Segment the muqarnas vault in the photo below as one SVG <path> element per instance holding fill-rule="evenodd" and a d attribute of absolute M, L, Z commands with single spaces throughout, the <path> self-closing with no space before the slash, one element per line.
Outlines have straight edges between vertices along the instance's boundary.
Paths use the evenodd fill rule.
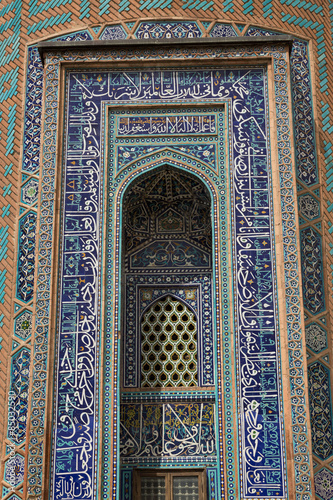
<path fill-rule="evenodd" d="M 296 178 L 306 187 L 318 183 L 307 43 L 249 27 L 247 37 L 237 37 L 231 25 L 216 24 L 211 36 L 194 45 L 189 39 L 202 36 L 197 23 L 140 24 L 136 38 L 159 38 L 160 29 L 169 38 L 185 36 L 181 43 L 148 44 L 137 40 L 110 44 L 106 39 L 127 37 L 119 26 L 105 29 L 98 45 L 90 43 L 91 35 L 85 31 L 30 48 L 26 115 L 39 118 L 36 128 L 25 126 L 24 167 L 25 202 L 39 209 L 27 211 L 19 220 L 20 242 L 16 296 L 27 304 L 36 294 L 34 352 L 24 348 L 13 357 L 11 383 L 12 406 L 26 422 L 28 373 L 34 355 L 28 462 L 14 455 L 4 472 L 10 485 L 12 467 L 26 471 L 30 495 L 42 498 L 42 461 L 50 457 L 45 473 L 51 499 L 111 498 L 126 500 L 294 498 L 311 499 L 310 418 L 314 450 L 323 461 L 331 453 L 331 413 L 317 411 L 323 399 L 330 405 L 329 373 L 323 364 L 311 363 L 310 417 L 308 411 L 301 327 L 303 323 L 299 280 L 311 284 L 303 294 L 304 305 L 314 317 L 325 309 L 320 234 L 304 224 L 320 213 L 314 197 L 300 188 L 298 205 L 301 221 L 296 221 Z M 32 317 L 26 312 L 17 314 L 15 335 L 25 340 L 32 335 Z M 306 343 L 316 352 L 327 346 L 314 321 L 306 329 Z M 25 422 L 14 433 L 19 445 L 25 440 Z M 39 159 L 30 146 L 37 136 L 41 146 Z M 44 393 L 53 396 L 46 413 L 41 402 Z M 40 160 L 42 167 L 39 186 L 33 177 Z M 36 93 L 41 97 L 43 88 L 45 104 L 34 105 Z M 50 345 L 54 347 L 54 360 L 46 355 Z M 299 266 L 299 241 L 304 263 Z M 49 430 L 48 443 L 42 440 Z"/>

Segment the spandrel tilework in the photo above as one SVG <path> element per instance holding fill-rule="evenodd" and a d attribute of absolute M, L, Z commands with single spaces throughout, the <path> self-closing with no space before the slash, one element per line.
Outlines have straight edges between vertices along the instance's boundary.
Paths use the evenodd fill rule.
<path fill-rule="evenodd" d="M 97 420 L 94 395 L 98 378 L 95 371 L 98 342 L 99 314 L 97 305 L 99 300 L 100 212 L 102 167 L 100 158 L 102 102 L 145 102 L 150 99 L 171 103 L 175 100 L 213 100 L 220 102 L 234 101 L 232 139 L 234 158 L 233 168 L 234 260 L 235 275 L 241 279 L 235 283 L 238 290 L 235 313 L 238 319 L 237 345 L 242 346 L 239 350 L 238 364 L 241 375 L 239 379 L 239 414 L 242 451 L 249 458 L 242 463 L 245 481 L 241 484 L 246 497 L 254 494 L 283 496 L 285 492 L 283 447 L 276 329 L 274 277 L 274 257 L 272 244 L 270 187 L 269 142 L 267 134 L 267 97 L 265 72 L 260 67 L 246 69 L 200 70 L 129 72 L 70 72 L 68 76 L 66 146 L 63 203 L 64 207 L 62 269 L 58 358 L 56 414 L 57 429 L 55 440 L 53 485 L 55 497 L 61 499 L 64 491 L 73 485 L 75 491 L 78 475 L 83 475 L 84 481 L 77 491 L 89 498 L 94 496 L 93 488 L 95 473 L 94 454 L 96 439 L 93 422 Z M 248 258 L 255 263 L 245 283 L 241 278 L 245 264 L 244 244 Z M 118 179 L 112 180 L 114 169 L 109 165 L 110 193 L 128 173 L 125 169 Z M 61 471 L 64 466 L 73 473 L 65 476 Z M 159 160 L 157 155 L 155 165 L 166 161 L 163 154 Z M 177 165 L 178 157 L 168 160 L 173 165 Z M 219 182 L 215 174 L 211 173 L 212 182 Z M 240 140 L 246 144 L 240 151 L 238 145 Z M 193 171 L 201 172 L 194 163 Z M 249 297 L 253 299 L 253 304 L 249 305 Z M 95 108 L 89 107 L 92 99 Z M 69 437 L 73 444 L 68 448 Z"/>

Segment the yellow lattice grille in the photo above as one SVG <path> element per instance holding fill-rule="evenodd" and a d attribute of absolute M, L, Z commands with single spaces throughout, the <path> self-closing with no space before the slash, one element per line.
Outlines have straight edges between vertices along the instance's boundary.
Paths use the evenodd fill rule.
<path fill-rule="evenodd" d="M 195 315 L 181 302 L 168 296 L 156 303 L 143 315 L 141 326 L 141 387 L 172 387 L 197 386 L 197 325 Z"/>

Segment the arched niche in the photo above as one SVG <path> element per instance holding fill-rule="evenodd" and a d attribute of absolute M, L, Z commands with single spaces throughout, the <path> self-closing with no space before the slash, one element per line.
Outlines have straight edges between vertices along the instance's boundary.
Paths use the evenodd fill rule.
<path fill-rule="evenodd" d="M 208 465 L 216 457 L 215 402 L 214 398 L 215 382 L 215 363 L 212 271 L 212 199 L 210 191 L 198 176 L 165 163 L 138 176 L 127 187 L 122 199 L 122 248 L 121 253 L 122 273 L 121 280 L 122 314 L 120 367 L 122 372 L 121 384 L 120 431 L 120 458 L 123 465 L 143 466 L 148 462 L 150 467 L 159 467 L 162 463 L 175 467 L 187 457 L 194 457 L 200 465 Z M 173 419 L 178 419 L 184 438 L 176 434 L 171 438 L 169 428 L 175 425 Z M 203 390 L 207 394 L 207 390 L 212 392 L 209 404 L 202 398 Z M 190 445 L 186 444 L 189 432 L 193 432 Z M 191 428 L 187 428 L 190 414 Z"/>

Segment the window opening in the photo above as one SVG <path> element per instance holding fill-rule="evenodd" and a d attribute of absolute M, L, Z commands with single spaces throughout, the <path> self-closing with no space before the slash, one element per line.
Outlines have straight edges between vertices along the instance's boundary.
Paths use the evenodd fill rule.
<path fill-rule="evenodd" d="M 141 327 L 141 387 L 189 387 L 198 385 L 197 368 L 197 322 L 194 313 L 190 311 L 188 307 L 179 300 L 173 300 L 170 295 L 152 305 L 142 318 Z"/>
<path fill-rule="evenodd" d="M 172 472 L 148 471 L 136 471 L 134 480 L 135 486 L 136 500 L 201 500 L 204 498 L 205 482 L 205 470 L 199 470 L 197 471 L 176 471 Z"/>

